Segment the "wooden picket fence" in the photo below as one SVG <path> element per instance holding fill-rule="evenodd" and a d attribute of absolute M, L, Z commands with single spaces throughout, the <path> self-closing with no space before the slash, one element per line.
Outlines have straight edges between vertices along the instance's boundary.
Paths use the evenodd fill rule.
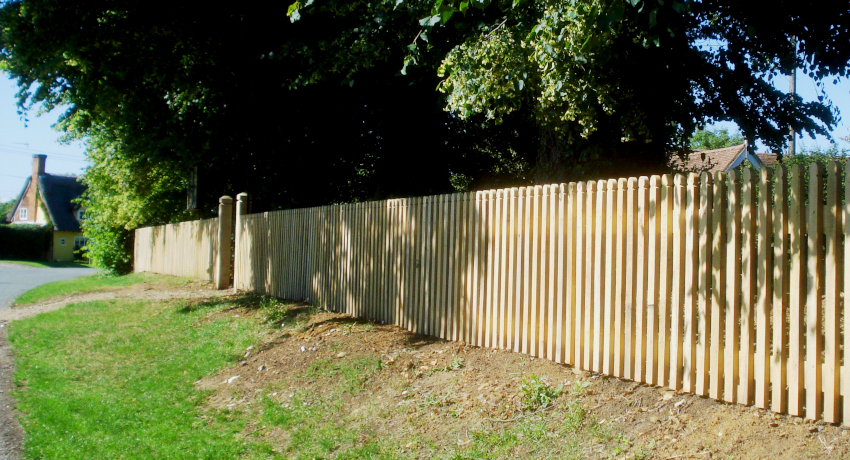
<path fill-rule="evenodd" d="M 850 334 L 844 334 L 844 285 L 850 286 L 850 271 L 842 268 L 850 253 L 850 187 L 850 170 L 835 163 L 785 169 L 694 175 L 670 175 L 537 186 L 319 207 L 236 216 L 234 288 L 308 302 L 328 309 L 399 326 L 415 332 L 486 347 L 509 349 L 603 374 L 832 423 L 849 423 L 850 411 L 850 377 L 843 372 L 843 350 L 850 350 Z"/>
<path fill-rule="evenodd" d="M 192 221 L 153 227 L 142 228 L 135 230 L 134 253 L 134 272 L 152 272 L 198 279 L 213 280 L 214 268 L 219 246 L 218 237 L 218 218 Z"/>

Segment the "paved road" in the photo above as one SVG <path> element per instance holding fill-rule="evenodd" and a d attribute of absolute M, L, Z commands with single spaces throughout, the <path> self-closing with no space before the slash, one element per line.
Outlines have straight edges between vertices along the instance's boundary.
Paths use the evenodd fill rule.
<path fill-rule="evenodd" d="M 16 419 L 13 411 L 14 403 L 10 398 L 13 387 L 12 380 L 14 365 L 11 359 L 11 350 L 6 339 L 6 324 L 0 320 L 0 460 L 19 460 L 22 456 L 22 449 L 23 431 Z M 70 279 L 95 273 L 95 269 L 81 268 L 39 268 L 16 264 L 0 263 L 0 319 L 3 315 L 3 311 L 11 308 L 11 303 L 16 297 L 30 289 L 49 282 Z"/>
<path fill-rule="evenodd" d="M 71 279 L 95 273 L 95 269 L 87 268 L 41 268 L 31 267 L 19 264 L 0 263 L 0 311 L 10 307 L 12 301 L 21 294 L 37 286 L 50 282 Z"/>

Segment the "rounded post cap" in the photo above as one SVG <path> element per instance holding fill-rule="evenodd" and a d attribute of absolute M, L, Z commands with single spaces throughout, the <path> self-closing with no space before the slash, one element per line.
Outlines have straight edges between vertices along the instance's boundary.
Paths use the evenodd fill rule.
<path fill-rule="evenodd" d="M 223 204 L 229 204 L 233 202 L 233 201 L 232 197 L 225 195 L 220 198 L 220 203 Z"/>

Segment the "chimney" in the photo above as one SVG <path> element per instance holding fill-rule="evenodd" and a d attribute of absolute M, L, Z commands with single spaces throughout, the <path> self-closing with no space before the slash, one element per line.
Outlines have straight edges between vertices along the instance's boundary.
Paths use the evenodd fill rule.
<path fill-rule="evenodd" d="M 32 182 L 36 183 L 39 175 L 45 175 L 45 169 L 46 155 L 42 154 L 34 154 L 33 159 Z"/>

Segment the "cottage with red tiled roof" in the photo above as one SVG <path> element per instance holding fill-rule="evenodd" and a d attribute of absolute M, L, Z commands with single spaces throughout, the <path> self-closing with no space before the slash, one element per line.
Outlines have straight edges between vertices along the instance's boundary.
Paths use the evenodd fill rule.
<path fill-rule="evenodd" d="M 75 253 L 87 243 L 80 226 L 85 214 L 85 209 L 73 202 L 85 192 L 85 187 L 76 176 L 57 175 L 45 173 L 46 155 L 33 155 L 33 167 L 31 177 L 27 178 L 22 191 L 6 220 L 14 224 L 26 224 L 52 227 L 53 237 L 50 260 L 59 261 L 74 261 Z"/>
<path fill-rule="evenodd" d="M 679 156 L 673 156 L 667 165 L 673 170 L 683 172 L 710 172 L 729 171 L 740 166 L 747 159 L 757 171 L 764 167 L 773 168 L 778 162 L 778 155 L 771 153 L 750 153 L 746 141 L 744 144 L 712 150 L 696 150 L 686 155 L 684 160 Z"/>

